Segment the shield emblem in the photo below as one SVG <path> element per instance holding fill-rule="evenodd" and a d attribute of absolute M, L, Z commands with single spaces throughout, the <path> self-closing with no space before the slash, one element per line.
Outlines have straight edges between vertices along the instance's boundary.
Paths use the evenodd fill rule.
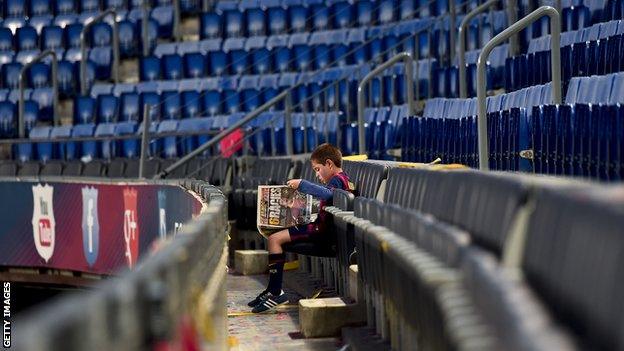
<path fill-rule="evenodd" d="M 55 222 L 53 210 L 53 187 L 48 185 L 42 186 L 39 184 L 32 187 L 33 195 L 33 216 L 32 220 L 33 232 L 33 236 L 36 249 L 38 253 L 47 263 L 53 255 L 55 244 Z"/>
<path fill-rule="evenodd" d="M 82 190 L 82 198 L 83 214 L 82 219 L 83 241 L 83 250 L 87 262 L 91 267 L 96 261 L 98 256 L 99 246 L 99 233 L 98 204 L 98 190 L 93 187 L 84 187 Z"/>
<path fill-rule="evenodd" d="M 161 239 L 165 238 L 167 233 L 166 212 L 166 194 L 164 190 L 160 190 L 158 193 L 159 213 L 159 235 Z"/>
<path fill-rule="evenodd" d="M 125 254 L 129 268 L 132 268 L 136 263 L 138 258 L 139 248 L 139 231 L 137 209 L 137 190 L 133 188 L 127 188 L 123 190 L 124 204 L 124 215 L 123 232 L 125 244 Z"/>

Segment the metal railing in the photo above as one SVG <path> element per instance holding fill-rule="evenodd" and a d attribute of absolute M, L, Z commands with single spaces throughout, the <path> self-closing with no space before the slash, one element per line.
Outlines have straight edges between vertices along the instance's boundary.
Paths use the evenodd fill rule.
<path fill-rule="evenodd" d="M 458 58 L 459 78 L 460 98 L 467 98 L 466 65 L 466 61 L 465 57 L 466 51 L 466 43 L 465 32 L 471 20 L 481 13 L 485 12 L 495 5 L 500 0 L 488 0 L 488 1 L 480 5 L 465 16 L 460 25 L 458 32 L 459 45 Z"/>
<path fill-rule="evenodd" d="M 409 108 L 409 114 L 414 116 L 415 112 L 414 100 L 413 81 L 413 60 L 412 55 L 406 52 L 401 52 L 378 66 L 364 77 L 360 83 L 357 90 L 358 116 L 358 145 L 360 154 L 366 154 L 364 110 L 365 106 L 364 88 L 368 82 L 391 66 L 400 61 L 404 61 L 405 70 L 406 88 L 407 101 Z"/>
<path fill-rule="evenodd" d="M 493 49 L 497 46 L 505 41 L 543 16 L 549 16 L 551 32 L 551 60 L 552 82 L 552 98 L 554 104 L 560 104 L 562 100 L 561 84 L 560 57 L 560 13 L 554 8 L 550 6 L 542 6 L 509 27 L 489 41 L 483 48 L 479 56 L 477 64 L 477 88 L 478 110 L 478 136 L 479 166 L 480 170 L 489 170 L 489 148 L 487 130 L 486 84 L 486 63 Z"/>
<path fill-rule="evenodd" d="M 26 73 L 31 66 L 48 56 L 52 56 L 52 62 L 51 75 L 53 94 L 53 113 L 54 125 L 59 125 L 59 116 L 57 112 L 58 104 L 58 87 L 57 64 L 57 57 L 55 52 L 51 50 L 46 50 L 41 53 L 31 61 L 24 66 L 20 71 L 19 88 L 18 126 L 19 138 L 25 138 L 25 123 L 24 119 L 25 107 L 25 101 L 24 94 Z"/>
<path fill-rule="evenodd" d="M 109 9 L 104 11 L 94 18 L 83 27 L 80 36 L 80 49 L 81 53 L 80 62 L 80 72 L 81 94 L 86 95 L 88 90 L 87 77 L 87 64 L 88 58 L 86 52 L 86 35 L 89 29 L 96 23 L 101 21 L 110 14 L 113 18 L 113 36 L 112 40 L 113 62 L 112 72 L 115 84 L 119 82 L 119 65 L 120 61 L 118 27 L 116 10 Z"/>

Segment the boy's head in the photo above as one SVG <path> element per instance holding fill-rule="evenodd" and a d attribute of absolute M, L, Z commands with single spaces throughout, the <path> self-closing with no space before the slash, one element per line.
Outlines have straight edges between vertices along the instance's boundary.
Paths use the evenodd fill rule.
<path fill-rule="evenodd" d="M 332 145 L 325 143 L 316 148 L 312 153 L 311 158 L 311 163 L 317 177 L 321 182 L 326 183 L 335 175 L 341 171 L 342 161 L 342 155 L 340 150 Z"/>

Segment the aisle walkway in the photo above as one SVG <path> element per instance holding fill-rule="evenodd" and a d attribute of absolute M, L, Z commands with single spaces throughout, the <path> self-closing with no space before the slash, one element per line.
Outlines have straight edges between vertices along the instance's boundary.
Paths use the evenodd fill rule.
<path fill-rule="evenodd" d="M 246 304 L 265 288 L 267 279 L 267 275 L 249 276 L 242 276 L 230 272 L 227 283 L 229 340 L 232 350 L 248 351 L 249 350 L 336 350 L 340 348 L 339 338 L 304 339 L 299 331 L 298 314 L 298 306 L 297 302 L 301 297 L 287 287 L 285 291 L 290 295 L 291 304 L 280 306 L 278 311 L 273 313 L 256 315 L 249 313 L 250 309 Z"/>

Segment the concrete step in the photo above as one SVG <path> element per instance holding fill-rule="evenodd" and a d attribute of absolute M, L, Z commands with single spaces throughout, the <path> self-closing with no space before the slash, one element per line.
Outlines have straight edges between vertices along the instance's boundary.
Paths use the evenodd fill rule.
<path fill-rule="evenodd" d="M 299 300 L 299 320 L 302 334 L 307 338 L 335 336 L 339 335 L 343 327 L 365 323 L 366 319 L 366 311 L 362 304 L 352 303 L 345 299 L 340 297 L 334 297 L 330 298 L 304 299 Z"/>
<path fill-rule="evenodd" d="M 243 275 L 252 275 L 265 273 L 267 271 L 268 263 L 268 251 L 262 250 L 235 250 L 235 270 L 239 273 Z"/>

